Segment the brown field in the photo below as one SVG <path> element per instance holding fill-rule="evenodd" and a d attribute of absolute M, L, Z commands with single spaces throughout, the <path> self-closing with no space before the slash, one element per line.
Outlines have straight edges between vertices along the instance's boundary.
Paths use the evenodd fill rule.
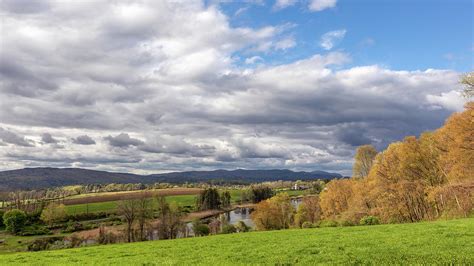
<path fill-rule="evenodd" d="M 133 191 L 120 193 L 116 193 L 101 195 L 95 195 L 91 194 L 91 196 L 76 198 L 64 199 L 64 205 L 71 205 L 91 203 L 97 203 L 102 202 L 123 200 L 136 199 L 141 198 L 144 194 L 148 196 L 146 197 L 163 196 L 188 195 L 196 195 L 200 193 L 203 189 L 195 188 L 173 188 L 169 189 L 164 189 L 145 191 Z"/>

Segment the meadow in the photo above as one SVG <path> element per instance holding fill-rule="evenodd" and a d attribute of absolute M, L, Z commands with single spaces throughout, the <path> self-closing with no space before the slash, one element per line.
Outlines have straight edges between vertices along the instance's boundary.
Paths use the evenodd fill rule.
<path fill-rule="evenodd" d="M 90 194 L 82 195 L 80 198 L 81 202 L 87 202 L 89 198 L 92 198 L 90 203 L 84 203 L 78 204 L 66 205 L 66 210 L 68 214 L 72 214 L 100 212 L 115 212 L 118 204 L 120 200 L 116 200 L 116 198 L 110 196 L 116 194 L 121 195 L 121 193 L 111 193 L 109 192 L 98 195 Z M 173 195 L 169 193 L 167 194 L 170 196 L 166 196 L 166 200 L 170 203 L 174 203 L 182 207 L 188 206 L 193 207 L 196 201 L 197 194 L 195 190 L 190 190 L 187 195 Z M 237 203 L 240 199 L 242 191 L 237 189 L 230 190 L 231 198 L 232 203 Z M 276 192 L 280 193 L 283 192 L 287 193 L 291 196 L 298 196 L 303 195 L 306 191 L 298 190 L 282 190 Z M 133 195 L 131 194 L 139 195 L 140 192 L 127 192 L 127 195 Z M 185 193 L 184 191 L 181 193 Z M 73 199 L 77 199 L 77 197 Z"/>
<path fill-rule="evenodd" d="M 338 227 L 255 232 L 204 237 L 110 245 L 63 250 L 10 254 L 0 255 L 0 260 L 3 265 L 93 265 L 128 264 L 133 265 L 142 264 L 151 265 L 164 264 L 179 265 L 212 264 L 216 265 L 237 264 L 301 264 L 306 265 L 322 263 L 333 264 L 468 264 L 474 264 L 474 218 L 444 221 L 368 226 Z"/>

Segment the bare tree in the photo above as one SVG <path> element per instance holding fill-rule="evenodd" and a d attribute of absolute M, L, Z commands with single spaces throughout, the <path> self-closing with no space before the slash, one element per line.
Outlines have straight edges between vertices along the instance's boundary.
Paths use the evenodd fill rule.
<path fill-rule="evenodd" d="M 124 218 L 127 224 L 126 232 L 127 236 L 127 240 L 128 242 L 132 242 L 133 238 L 133 224 L 137 217 L 137 207 L 138 205 L 136 200 L 124 200 L 119 202 L 118 207 L 118 211 Z"/>
<path fill-rule="evenodd" d="M 141 241 L 145 240 L 145 227 L 146 223 L 149 219 L 153 218 L 153 214 L 152 201 L 150 193 L 144 192 L 142 192 L 137 202 L 137 216 L 139 231 L 139 237 Z"/>

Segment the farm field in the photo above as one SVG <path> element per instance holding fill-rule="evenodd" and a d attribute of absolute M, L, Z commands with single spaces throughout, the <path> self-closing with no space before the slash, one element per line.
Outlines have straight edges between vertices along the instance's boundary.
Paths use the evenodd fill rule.
<path fill-rule="evenodd" d="M 114 194 L 109 192 L 104 195 L 94 196 L 96 195 L 90 197 L 93 198 L 91 203 L 85 203 L 89 197 L 82 196 L 76 200 L 80 199 L 79 203 L 80 202 L 84 203 L 70 205 L 66 203 L 66 210 L 68 214 L 76 214 L 80 213 L 93 212 L 116 212 L 118 202 L 117 197 L 121 196 L 125 193 L 116 193 Z M 174 194 L 168 190 L 165 193 L 161 192 L 161 194 L 166 196 L 167 201 L 170 203 L 174 202 L 180 206 L 194 206 L 196 198 L 196 192 L 193 188 L 193 190 L 189 190 L 188 194 Z M 242 190 L 234 189 L 230 190 L 232 203 L 236 203 L 240 198 Z M 301 190 L 296 191 L 290 190 L 282 190 L 277 193 L 283 192 L 287 192 L 290 196 L 297 196 L 302 195 L 306 192 Z M 128 192 L 129 196 L 131 194 L 139 195 L 138 192 Z M 179 193 L 186 193 L 184 190 Z M 104 200 L 98 202 L 99 199 Z"/>
<path fill-rule="evenodd" d="M 117 208 L 118 200 L 116 201 L 109 201 L 92 203 L 88 204 L 84 204 L 66 205 L 66 210 L 68 214 L 75 214 L 89 212 L 89 213 L 94 212 L 115 212 Z M 174 202 L 180 206 L 193 206 L 195 203 L 196 195 L 178 195 L 176 196 L 166 196 L 166 200 L 170 203 Z"/>
<path fill-rule="evenodd" d="M 474 264 L 474 218 L 455 220 L 417 223 L 411 224 L 393 224 L 389 225 L 300 229 L 234 234 L 195 238 L 110 245 L 84 248 L 30 253 L 19 253 L 0 255 L 0 259 L 3 265 L 74 265 L 147 264 L 175 264 L 179 265 L 210 264 L 220 265 L 233 264 L 301 264 L 305 265 L 321 263 L 338 264 L 350 263 L 381 264 Z"/>

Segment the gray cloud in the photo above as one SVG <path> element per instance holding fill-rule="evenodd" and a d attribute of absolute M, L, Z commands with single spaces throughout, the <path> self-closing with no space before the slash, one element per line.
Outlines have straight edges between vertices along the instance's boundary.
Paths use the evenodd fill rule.
<path fill-rule="evenodd" d="M 50 144 L 57 144 L 59 141 L 53 137 L 50 133 L 44 133 L 41 135 L 41 139 L 43 143 Z"/>
<path fill-rule="evenodd" d="M 127 133 L 122 133 L 114 137 L 112 136 L 108 136 L 103 139 L 107 140 L 111 146 L 117 147 L 121 147 L 138 146 L 144 144 L 144 142 L 138 139 L 130 137 Z"/>
<path fill-rule="evenodd" d="M 81 145 L 91 145 L 96 144 L 96 141 L 87 135 L 82 135 L 72 139 L 73 143 Z"/>
<path fill-rule="evenodd" d="M 25 147 L 33 147 L 32 141 L 24 137 L 17 134 L 16 133 L 0 127 L 0 139 L 4 142 L 10 144 L 12 144 Z"/>
<path fill-rule="evenodd" d="M 350 54 L 337 52 L 315 55 L 298 61 L 277 65 L 267 65 L 263 62 L 252 68 L 240 65 L 234 57 L 256 58 L 270 52 L 275 53 L 278 42 L 292 36 L 293 24 L 270 25 L 257 28 L 233 27 L 218 6 L 197 2 L 126 1 L 111 5 L 106 1 L 79 1 L 73 5 L 52 1 L 35 1 L 26 7 L 17 1 L 1 1 L 2 20 L 2 44 L 0 71 L 0 144 L 0 165 L 0 170 L 28 166 L 66 166 L 138 172 L 226 168 L 289 168 L 297 170 L 331 170 L 346 173 L 350 172 L 354 146 L 371 143 L 381 149 L 393 141 L 439 127 L 452 112 L 461 110 L 463 102 L 457 90 L 458 73 L 449 70 L 397 71 L 377 65 L 354 66 Z M 41 142 L 54 144 L 59 139 L 71 139 L 58 145 L 38 145 L 32 149 L 34 136 L 41 136 Z"/>

